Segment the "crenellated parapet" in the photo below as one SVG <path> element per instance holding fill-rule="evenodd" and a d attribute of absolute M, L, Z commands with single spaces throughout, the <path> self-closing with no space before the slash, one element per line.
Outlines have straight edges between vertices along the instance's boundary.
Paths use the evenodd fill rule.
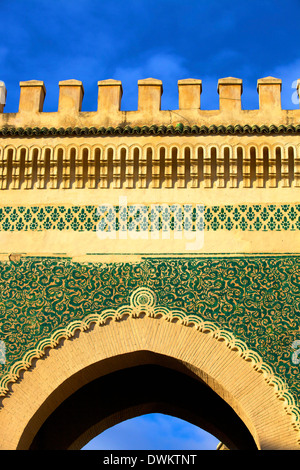
<path fill-rule="evenodd" d="M 225 126 L 236 125 L 279 126 L 298 125 L 300 116 L 300 110 L 282 110 L 281 105 L 281 80 L 273 77 L 262 78 L 257 81 L 257 89 L 259 97 L 259 110 L 244 110 L 242 106 L 242 98 L 243 86 L 241 79 L 229 77 L 218 80 L 217 90 L 219 97 L 219 110 L 206 110 L 201 108 L 202 81 L 197 79 L 186 79 L 178 81 L 178 110 L 161 110 L 161 99 L 163 92 L 163 85 L 161 80 L 150 78 L 138 81 L 138 107 L 137 111 L 121 110 L 121 103 L 123 90 L 121 81 L 109 79 L 98 82 L 98 96 L 97 111 L 88 111 L 82 112 L 82 104 L 84 96 L 84 88 L 82 82 L 77 80 L 67 80 L 59 82 L 58 112 L 42 112 L 46 93 L 44 82 L 36 80 L 20 82 L 20 97 L 18 113 L 4 113 L 6 94 L 5 84 L 0 81 L 0 128 L 5 127 L 24 128 L 28 127 L 41 128 L 101 128 L 130 126 L 130 128 L 155 125 L 160 126 L 175 125 L 179 123 L 191 126 Z M 300 80 L 298 80 L 297 92 L 300 88 Z"/>
<path fill-rule="evenodd" d="M 300 110 L 281 110 L 281 80 L 273 77 L 258 79 L 259 110 L 243 110 L 241 100 L 243 84 L 241 79 L 229 77 L 219 79 L 217 89 L 220 101 L 219 110 L 201 110 L 202 81 L 197 79 L 178 80 L 179 110 L 161 110 L 162 81 L 151 78 L 138 81 L 138 109 L 134 111 L 121 111 L 121 103 L 123 90 L 121 81 L 109 79 L 98 82 L 98 110 L 93 112 L 81 112 L 85 88 L 80 80 L 59 81 L 58 112 L 42 112 L 47 90 L 43 82 L 35 80 L 20 83 L 20 98 L 18 113 L 3 113 L 6 97 L 5 83 L 0 82 L 0 189 L 86 189 L 207 188 L 277 188 L 300 187 Z"/>

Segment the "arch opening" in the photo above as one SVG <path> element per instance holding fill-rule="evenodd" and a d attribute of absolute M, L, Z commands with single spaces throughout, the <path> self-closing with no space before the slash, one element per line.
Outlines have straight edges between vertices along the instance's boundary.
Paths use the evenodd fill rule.
<path fill-rule="evenodd" d="M 205 410 L 216 410 L 211 401 L 203 399 L 202 390 L 211 392 L 223 404 L 218 419 L 224 415 L 223 408 L 230 408 L 249 432 L 258 449 L 283 449 L 298 448 L 297 439 L 291 416 L 287 412 L 276 392 L 278 381 L 274 389 L 272 379 L 261 360 L 242 343 L 237 343 L 231 336 L 225 335 L 213 325 L 195 318 L 190 322 L 178 321 L 179 312 L 173 313 L 154 306 L 155 300 L 148 291 L 138 289 L 133 292 L 130 302 L 142 310 L 131 315 L 129 306 L 122 306 L 103 321 L 106 311 L 102 312 L 100 316 L 90 315 L 89 320 L 93 322 L 88 326 L 88 318 L 81 327 L 79 322 L 71 323 L 66 331 L 60 330 L 60 340 L 56 334 L 48 340 L 43 342 L 43 352 L 37 349 L 27 354 L 27 363 L 30 355 L 35 354 L 28 371 L 28 364 L 8 388 L 9 393 L 2 400 L 2 410 L 0 416 L 0 449 L 19 449 L 40 448 L 46 439 L 37 436 L 48 420 L 53 420 L 57 412 L 65 408 L 67 401 L 96 380 L 103 380 L 115 373 L 124 374 L 133 370 L 136 374 L 131 381 L 129 375 L 118 381 L 119 386 L 115 387 L 120 396 L 127 395 L 128 400 L 134 397 L 138 400 L 144 395 L 140 390 L 145 367 L 159 367 L 164 373 L 153 375 L 150 385 L 156 385 L 150 400 L 136 401 L 133 406 L 125 406 L 110 415 L 108 427 L 131 417 L 151 412 L 159 412 L 179 417 L 179 410 L 183 410 L 183 419 L 193 422 L 186 417 L 192 398 L 196 397 L 197 402 L 193 408 L 193 417 L 198 403 L 205 403 Z M 64 448 L 80 448 L 94 436 L 99 435 L 99 422 L 104 422 L 102 418 L 76 435 Z M 220 421 L 215 422 L 216 432 L 211 432 L 211 416 L 208 420 L 208 426 L 198 425 L 213 434 L 229 448 L 234 448 L 232 444 L 233 438 L 228 432 L 228 423 L 232 424 L 231 416 L 225 420 L 227 428 L 220 431 Z M 90 403 L 92 394 L 87 393 L 82 403 Z M 170 399 L 174 395 L 178 399 L 170 410 Z M 96 408 L 104 401 L 98 392 Z M 72 405 L 73 416 L 78 418 L 77 407 Z M 154 309 L 151 315 L 146 314 L 145 301 L 149 310 Z M 178 375 L 170 389 L 174 372 Z M 108 390 L 106 383 L 99 390 Z M 162 405 L 159 409 L 150 407 L 158 404 Z M 139 373 L 135 372 L 139 366 L 143 366 Z M 136 384 L 129 393 L 131 383 Z M 118 417 L 113 422 L 111 415 Z M 192 379 L 192 386 L 186 382 Z M 166 378 L 165 387 L 161 386 Z M 148 371 L 146 377 L 152 376 Z M 237 434 L 241 436 L 240 427 Z M 16 413 L 17 408 L 23 411 Z M 127 409 L 130 413 L 124 416 Z M 135 407 L 139 404 L 139 412 Z"/>
<path fill-rule="evenodd" d="M 196 375 L 176 360 L 144 351 L 119 358 L 120 363 L 124 363 L 124 368 L 109 373 L 93 380 L 77 390 L 56 407 L 37 432 L 29 448 L 33 450 L 39 450 L 80 449 L 96 436 L 107 429 L 126 420 L 149 413 L 161 413 L 182 419 L 203 429 L 213 435 L 231 449 L 257 449 L 251 434 L 232 408 Z M 107 363 L 106 367 L 110 369 L 112 364 Z M 72 382 L 75 383 L 77 379 L 73 377 Z"/>

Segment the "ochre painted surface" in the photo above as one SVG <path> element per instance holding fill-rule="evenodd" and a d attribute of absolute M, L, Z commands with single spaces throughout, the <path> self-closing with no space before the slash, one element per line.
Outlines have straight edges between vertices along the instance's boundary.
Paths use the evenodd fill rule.
<path fill-rule="evenodd" d="M 46 89 L 41 81 L 22 82 L 19 113 L 0 112 L 0 346 L 5 345 L 4 360 L 0 358 L 0 390 L 2 397 L 0 420 L 0 448 L 29 448 L 42 423 L 66 397 L 93 378 L 87 372 L 92 365 L 105 376 L 104 360 L 115 360 L 125 369 L 125 354 L 149 351 L 174 359 L 192 370 L 230 405 L 246 425 L 259 449 L 297 449 L 300 441 L 299 376 L 300 244 L 300 110 L 281 110 L 281 81 L 273 77 L 258 80 L 259 110 L 242 110 L 242 80 L 230 77 L 218 81 L 220 110 L 200 110 L 201 80 L 189 79 L 179 81 L 179 110 L 162 110 L 163 83 L 153 78 L 138 81 L 138 111 L 124 111 L 121 106 L 122 84 L 115 80 L 99 80 L 98 111 L 81 113 L 84 90 L 81 81 L 69 80 L 59 83 L 59 110 L 52 113 L 42 112 Z M 68 389 L 63 385 L 72 379 L 77 384 Z M 81 382 L 74 378 L 78 372 L 86 379 Z"/>

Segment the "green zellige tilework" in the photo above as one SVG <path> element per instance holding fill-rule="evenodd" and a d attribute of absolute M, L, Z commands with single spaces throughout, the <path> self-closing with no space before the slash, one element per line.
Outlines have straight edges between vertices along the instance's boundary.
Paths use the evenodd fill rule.
<path fill-rule="evenodd" d="M 17 262 L 2 262 L 0 268 L 0 339 L 6 345 L 6 362 L 0 365 L 0 378 L 6 376 L 14 365 L 23 360 L 29 350 L 36 347 L 40 341 L 48 338 L 57 330 L 67 327 L 72 321 L 84 319 L 88 315 L 128 304 L 133 291 L 142 286 L 152 290 L 157 297 L 157 304 L 170 309 L 182 309 L 187 316 L 197 316 L 233 334 L 236 339 L 245 342 L 248 348 L 260 355 L 263 361 L 287 384 L 297 403 L 300 403 L 300 366 L 292 362 L 292 343 L 300 338 L 300 255 L 276 256 L 250 256 L 224 256 L 196 258 L 146 258 L 139 263 L 77 263 L 65 258 L 22 258 Z"/>
<path fill-rule="evenodd" d="M 200 216 L 196 204 L 184 204 L 180 210 L 172 205 L 166 205 L 159 210 L 159 205 L 156 205 L 155 224 L 151 218 L 153 214 L 153 206 L 143 206 L 147 210 L 142 214 L 131 205 L 126 206 L 126 213 L 121 206 L 114 206 L 106 210 L 99 211 L 99 207 L 95 205 L 70 206 L 64 205 L 5 206 L 0 207 L 0 231 L 43 231 L 48 230 L 95 231 L 100 229 L 104 231 L 118 230 L 121 225 L 125 223 L 128 230 L 135 230 L 138 226 L 140 230 L 161 229 L 166 221 L 165 216 L 172 217 L 166 222 L 170 223 L 170 230 L 175 230 L 177 221 L 182 220 L 182 228 L 193 231 L 198 230 L 214 231 L 218 230 L 267 231 L 275 231 L 300 230 L 300 204 L 251 204 L 212 206 L 204 206 Z"/>

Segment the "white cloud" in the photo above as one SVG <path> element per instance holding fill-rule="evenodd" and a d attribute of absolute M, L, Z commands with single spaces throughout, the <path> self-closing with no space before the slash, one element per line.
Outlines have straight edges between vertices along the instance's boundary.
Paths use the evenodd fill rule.
<path fill-rule="evenodd" d="M 156 413 L 139 417 L 125 421 L 107 430 L 92 440 L 84 449 L 85 450 L 149 450 L 215 450 L 219 442 L 217 439 L 196 426 L 194 426 L 183 420 L 162 414 Z"/>
<path fill-rule="evenodd" d="M 142 57 L 140 64 L 134 67 L 131 63 L 128 67 L 117 67 L 114 72 L 112 78 L 121 80 L 123 85 L 123 92 L 122 109 L 127 110 L 133 110 L 137 109 L 138 91 L 137 80 L 151 77 L 162 80 L 163 84 L 162 109 L 178 109 L 178 104 L 177 81 L 183 78 L 198 78 L 196 77 L 190 77 L 187 69 L 184 64 L 184 59 L 177 55 L 165 53 L 156 53 L 144 60 L 144 62 Z"/>

